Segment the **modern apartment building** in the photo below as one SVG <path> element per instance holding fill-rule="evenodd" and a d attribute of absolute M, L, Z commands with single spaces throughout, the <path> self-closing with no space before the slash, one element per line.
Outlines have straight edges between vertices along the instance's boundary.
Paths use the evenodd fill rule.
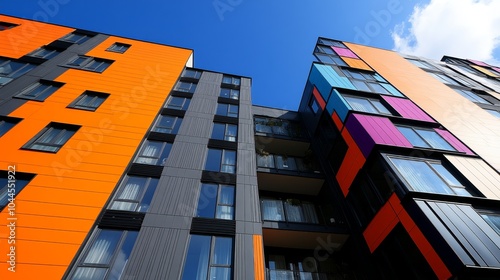
<path fill-rule="evenodd" d="M 24 279 L 110 279 L 408 279 L 499 279 L 500 267 L 500 68 L 477 61 L 445 56 L 440 62 L 388 51 L 319 37 L 298 111 L 251 105 L 251 77 L 194 68 L 191 50 L 0 15 L 0 86 L 0 251 L 0 279 Z"/>

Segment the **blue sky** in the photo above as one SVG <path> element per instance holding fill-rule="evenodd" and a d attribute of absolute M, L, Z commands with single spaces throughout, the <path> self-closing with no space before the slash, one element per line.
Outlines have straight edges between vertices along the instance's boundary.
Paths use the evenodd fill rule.
<path fill-rule="evenodd" d="M 253 81 L 252 96 L 254 104 L 293 110 L 297 109 L 313 58 L 312 53 L 317 37 L 321 36 L 388 49 L 395 49 L 419 55 L 420 49 L 430 46 L 420 36 L 420 22 L 428 22 L 427 15 L 442 18 L 439 8 L 432 8 L 435 2 L 448 2 L 452 0 L 381 0 L 349 1 L 314 0 L 310 1 L 283 0 L 210 0 L 206 1 L 194 0 L 175 1 L 153 0 L 142 1 L 90 0 L 83 1 L 71 0 L 42 0 L 38 1 L 20 0 L 12 1 L 0 0 L 0 13 L 126 37 L 194 49 L 194 67 L 252 77 Z M 498 47 L 488 55 L 498 58 Z M 495 30 L 483 37 L 496 37 Z M 478 4 L 473 0 L 460 0 L 473 5 Z M 435 52 L 446 51 L 446 47 L 440 49 L 432 48 Z M 471 9 L 466 6 L 458 14 L 466 12 Z M 443 52 L 433 58 L 439 59 L 441 55 L 450 53 Z M 433 29 L 423 35 L 433 34 Z M 480 57 L 468 56 L 472 58 L 484 59 Z M 494 50 L 497 43 L 492 43 Z M 413 14 L 414 19 L 408 22 Z M 423 52 L 424 55 L 435 55 Z M 394 38 L 398 39 L 396 46 Z"/>

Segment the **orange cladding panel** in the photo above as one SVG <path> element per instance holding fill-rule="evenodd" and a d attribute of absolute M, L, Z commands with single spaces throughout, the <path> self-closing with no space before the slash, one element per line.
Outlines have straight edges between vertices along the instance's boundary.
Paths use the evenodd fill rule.
<path fill-rule="evenodd" d="M 0 16 L 0 21 L 19 25 L 1 32 L 0 33 L 0 56 L 15 58 L 19 58 L 31 52 L 44 45 L 46 45 L 62 37 L 67 34 L 71 33 L 75 29 L 48 24 L 41 22 L 36 22 L 24 19 L 1 15 Z"/>
<path fill-rule="evenodd" d="M 263 280 L 265 279 L 264 274 L 264 261 L 263 244 L 263 240 L 262 235 L 253 235 L 253 239 L 254 259 L 254 264 L 255 280 Z"/>
<path fill-rule="evenodd" d="M 102 73 L 69 69 L 54 80 L 65 84 L 43 102 L 29 101 L 8 115 L 24 119 L 0 138 L 2 148 L 1 169 L 6 171 L 8 165 L 15 165 L 17 171 L 36 174 L 35 178 L 16 196 L 16 274 L 10 273 L 5 265 L 7 258 L 7 208 L 0 215 L 0 279 L 37 279 L 41 273 L 39 267 L 43 267 L 44 279 L 60 279 L 77 252 L 148 130 L 192 53 L 188 50 L 116 37 L 109 37 L 86 54 L 115 61 Z M 51 122 L 65 123 L 81 126 L 57 153 L 50 153 L 19 149 Z M 22 55 L 43 44 L 48 43 L 72 31 L 72 29 L 2 17 L 0 20 L 23 24 L 17 27 L 0 32 L 0 36 L 7 36 L 5 32 L 19 32 L 22 25 L 35 24 L 40 30 L 32 45 L 23 47 Z M 104 103 L 94 112 L 68 108 L 66 107 L 86 90 L 109 93 Z M 123 54 L 106 51 L 115 42 L 130 44 L 130 48 Z M 1 56 L 13 56 L 12 50 L 1 44 L 0 51 Z"/>
<path fill-rule="evenodd" d="M 350 187 L 358 173 L 364 164 L 366 160 L 361 151 L 347 129 L 344 128 L 341 134 L 346 142 L 348 149 L 343 161 L 336 176 L 336 178 L 343 192 L 344 196 L 347 196 Z"/>
<path fill-rule="evenodd" d="M 355 58 L 343 57 L 342 56 L 342 60 L 350 67 L 363 70 L 372 71 L 373 71 L 370 66 L 367 65 L 363 60 Z"/>
<path fill-rule="evenodd" d="M 414 102 L 475 152 L 496 169 L 500 171 L 500 132 L 498 119 L 470 101 L 458 94 L 452 89 L 439 81 L 424 71 L 410 63 L 396 52 L 347 43 L 345 44 L 389 82 Z"/>

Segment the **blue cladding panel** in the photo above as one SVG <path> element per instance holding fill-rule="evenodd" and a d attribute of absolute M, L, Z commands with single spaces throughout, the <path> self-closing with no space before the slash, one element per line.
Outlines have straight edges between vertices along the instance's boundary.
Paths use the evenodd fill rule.
<path fill-rule="evenodd" d="M 332 88 L 332 85 L 326 80 L 316 67 L 316 65 L 313 65 L 309 79 L 310 83 L 316 86 L 316 87 L 325 101 L 325 103 L 328 99 Z"/>
<path fill-rule="evenodd" d="M 327 110 L 328 111 L 330 115 L 332 115 L 334 111 L 338 113 L 337 114 L 343 123 L 344 123 L 348 113 L 348 111 L 352 109 L 344 99 L 342 98 L 337 90 L 333 90 L 330 98 L 326 106 Z"/>
<path fill-rule="evenodd" d="M 404 97 L 400 92 L 391 85 L 389 84 L 380 83 L 380 85 L 381 85 L 390 92 L 393 96 Z"/>
<path fill-rule="evenodd" d="M 338 75 L 332 67 L 327 65 L 314 64 L 312 68 L 310 76 L 309 81 L 316 86 L 326 102 L 328 100 L 332 87 L 342 88 L 356 90 L 354 86 L 349 80 L 348 78 Z"/>

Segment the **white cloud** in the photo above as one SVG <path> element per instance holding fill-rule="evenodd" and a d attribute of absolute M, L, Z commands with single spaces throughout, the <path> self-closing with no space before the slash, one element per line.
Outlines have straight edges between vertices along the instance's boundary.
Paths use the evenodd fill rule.
<path fill-rule="evenodd" d="M 500 1 L 496 0 L 432 0 L 427 5 L 415 5 L 413 12 L 408 21 L 396 25 L 392 32 L 392 36 L 394 43 L 394 50 L 403 53 L 436 59 L 440 59 L 443 55 L 447 55 L 484 61 L 498 66 L 500 59 L 494 57 L 494 50 L 500 46 Z"/>

